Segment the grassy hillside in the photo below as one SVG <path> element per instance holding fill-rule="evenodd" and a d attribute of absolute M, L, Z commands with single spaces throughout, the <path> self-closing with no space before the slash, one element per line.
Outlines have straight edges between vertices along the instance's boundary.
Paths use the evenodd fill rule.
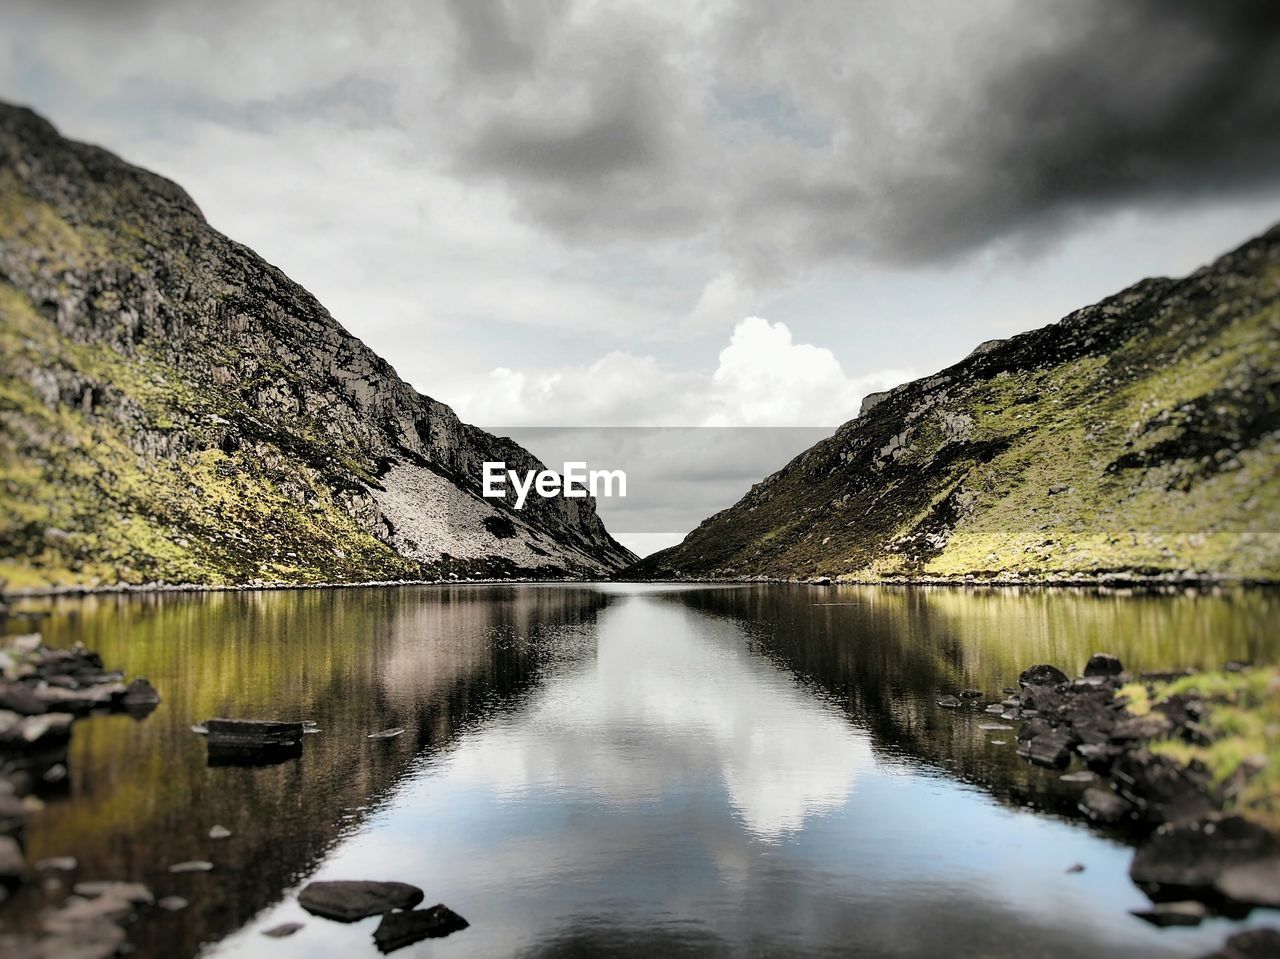
<path fill-rule="evenodd" d="M 635 558 L 608 535 L 589 500 L 537 499 L 519 513 L 479 496 L 482 461 L 501 458 L 515 468 L 541 467 L 526 450 L 460 422 L 450 408 L 412 390 L 387 363 L 344 330 L 311 295 L 248 249 L 213 230 L 181 188 L 95 147 L 68 141 L 31 111 L 0 104 L 0 582 L 10 589 L 162 581 L 204 584 L 339 581 L 466 575 L 602 575 Z"/>
<path fill-rule="evenodd" d="M 750 491 L 739 503 L 702 523 L 682 544 L 645 559 L 627 574 L 656 577 L 833 577 L 871 581 L 902 578 L 1057 579 L 1195 574 L 1232 579 L 1280 580 L 1280 232 L 1280 226 L 1183 280 L 1151 279 L 1043 329 L 980 347 L 966 360 L 932 377 L 901 386 Z"/>

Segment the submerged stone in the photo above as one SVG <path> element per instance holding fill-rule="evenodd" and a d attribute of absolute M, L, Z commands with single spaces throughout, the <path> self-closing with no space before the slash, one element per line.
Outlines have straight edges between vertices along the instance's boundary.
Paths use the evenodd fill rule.
<path fill-rule="evenodd" d="M 951 695 L 944 695 L 936 700 L 937 705 L 942 708 L 953 709 L 958 708 L 964 704 L 956 697 Z"/>
<path fill-rule="evenodd" d="M 374 933 L 374 941 L 379 951 L 385 954 L 428 938 L 444 937 L 468 927 L 469 923 L 465 919 L 441 903 L 427 909 L 402 912 L 389 912 L 385 914 Z"/>
<path fill-rule="evenodd" d="M 1019 754 L 1034 764 L 1051 768 L 1063 768 L 1070 762 L 1071 750 L 1071 741 L 1064 733 L 1052 731 L 1024 741 L 1019 747 Z"/>
<path fill-rule="evenodd" d="M 304 927 L 304 923 L 294 922 L 287 922 L 262 931 L 262 935 L 274 938 L 284 938 L 292 935 Z"/>
<path fill-rule="evenodd" d="M 423 891 L 415 886 L 399 882 L 357 881 L 312 881 L 299 893 L 299 903 L 308 912 L 341 922 L 351 922 L 394 909 L 410 909 L 420 903 L 424 896 Z"/>
<path fill-rule="evenodd" d="M 1159 927 L 1176 926 L 1197 926 L 1208 916 L 1208 911 L 1204 904 L 1194 900 L 1158 903 L 1148 908 L 1130 911 L 1132 915 Z"/>

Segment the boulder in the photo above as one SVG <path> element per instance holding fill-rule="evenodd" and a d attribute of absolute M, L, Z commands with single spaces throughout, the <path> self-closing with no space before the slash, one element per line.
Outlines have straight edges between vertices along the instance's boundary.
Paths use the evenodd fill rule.
<path fill-rule="evenodd" d="M 942 708 L 953 709 L 958 708 L 963 705 L 961 700 L 954 696 L 950 695 L 944 695 L 936 700 L 937 705 Z"/>
<path fill-rule="evenodd" d="M 1236 815 L 1202 821 L 1177 823 L 1161 826 L 1137 851 L 1130 868 L 1131 880 L 1156 898 L 1194 898 L 1213 894 L 1220 878 L 1231 869 L 1273 858 L 1277 853 L 1276 842 L 1263 827 Z"/>
<path fill-rule="evenodd" d="M 17 714 L 10 713 L 0 714 L 0 746 L 21 750 L 38 750 L 66 743 L 70 738 L 74 717 L 68 713 L 50 712 L 45 714 L 24 717 L 15 723 L 9 718 Z"/>
<path fill-rule="evenodd" d="M 468 927 L 469 923 L 465 919 L 441 903 L 427 909 L 385 913 L 374 933 L 374 941 L 379 951 L 385 954 L 428 938 L 444 937 Z"/>
<path fill-rule="evenodd" d="M 977 699 L 983 696 L 983 691 L 975 688 L 968 688 L 960 692 L 959 696 L 963 699 Z"/>
<path fill-rule="evenodd" d="M 1106 653 L 1095 653 L 1090 658 L 1085 666 L 1083 675 L 1087 678 L 1095 677 L 1102 678 L 1110 678 L 1120 675 L 1123 671 L 1123 665 L 1117 657 Z"/>
<path fill-rule="evenodd" d="M 1018 682 L 1021 687 L 1048 685 L 1056 685 L 1068 682 L 1069 678 L 1060 669 L 1048 664 L 1037 664 L 1028 668 L 1021 673 Z"/>
<path fill-rule="evenodd" d="M 1021 742 L 1018 748 L 1018 754 L 1036 765 L 1052 768 L 1062 768 L 1068 765 L 1071 755 L 1071 740 L 1065 733 L 1055 730 Z"/>
<path fill-rule="evenodd" d="M 1214 884 L 1216 890 L 1225 898 L 1239 904 L 1264 908 L 1280 909 L 1280 854 L 1229 866 L 1220 873 Z"/>
<path fill-rule="evenodd" d="M 1131 914 L 1159 927 L 1176 926 L 1197 926 L 1208 916 L 1208 911 L 1204 904 L 1194 900 L 1158 903 L 1148 908 L 1139 910 L 1131 910 Z"/>
<path fill-rule="evenodd" d="M 424 894 L 420 888 L 400 882 L 354 881 L 314 881 L 305 886 L 299 895 L 299 904 L 310 913 L 341 922 L 353 922 L 365 917 L 398 909 L 411 909 L 422 901 Z"/>
<path fill-rule="evenodd" d="M 1211 792 L 1211 779 L 1206 770 L 1197 766 L 1185 766 L 1168 756 L 1151 754 L 1148 750 L 1123 751 L 1112 764 L 1111 773 L 1119 792 L 1141 812 L 1143 818 L 1152 823 L 1191 822 L 1211 818 L 1220 807 Z"/>
<path fill-rule="evenodd" d="M 47 704 L 26 684 L 17 682 L 0 682 L 0 710 L 6 710 L 22 715 L 37 715 L 46 712 L 48 708 Z"/>
<path fill-rule="evenodd" d="M 1079 802 L 1079 809 L 1093 821 L 1111 824 L 1120 822 L 1130 817 L 1133 812 L 1132 804 L 1111 790 L 1099 788 L 1089 788 L 1084 791 Z"/>
<path fill-rule="evenodd" d="M 18 883 L 21 879 L 25 869 L 25 858 L 22 850 L 17 841 L 9 836 L 0 836 L 0 884 L 10 885 Z"/>
<path fill-rule="evenodd" d="M 1249 930 L 1230 936 L 1220 949 L 1202 959 L 1273 959 L 1280 954 L 1280 930 L 1268 927 Z"/>
<path fill-rule="evenodd" d="M 135 679 L 127 686 L 122 699 L 123 704 L 126 708 L 139 706 L 154 705 L 160 704 L 161 700 L 157 690 L 151 685 L 147 679 L 139 677 Z"/>
<path fill-rule="evenodd" d="M 267 765 L 287 761 L 301 755 L 304 726 L 299 722 L 287 722 L 218 718 L 208 720 L 203 724 L 207 737 L 209 766 L 246 766 Z"/>

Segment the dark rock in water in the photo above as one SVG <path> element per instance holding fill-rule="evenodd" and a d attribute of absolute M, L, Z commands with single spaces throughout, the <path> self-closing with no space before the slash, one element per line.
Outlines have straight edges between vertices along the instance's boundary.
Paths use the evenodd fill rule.
<path fill-rule="evenodd" d="M 1117 657 L 1104 653 L 1095 653 L 1090 658 L 1085 667 L 1083 675 L 1087 677 L 1112 677 L 1120 675 L 1123 671 L 1122 663 Z"/>
<path fill-rule="evenodd" d="M 954 696 L 950 695 L 944 695 L 936 700 L 937 705 L 943 708 L 952 709 L 958 708 L 963 705 L 961 700 Z"/>
<path fill-rule="evenodd" d="M 250 747 L 254 748 L 300 744 L 303 733 L 303 724 L 299 722 L 216 718 L 205 721 L 204 725 L 210 745 Z"/>
<path fill-rule="evenodd" d="M 135 678 L 127 687 L 123 699 L 123 703 L 126 707 L 140 705 L 158 705 L 162 698 L 146 678 Z"/>
<path fill-rule="evenodd" d="M 141 883 L 124 881 L 96 880 L 76 883 L 73 889 L 76 895 L 91 899 L 106 897 L 118 899 L 131 903 L 142 905 L 151 904 L 154 900 L 153 894 L 147 886 Z"/>
<path fill-rule="evenodd" d="M 1020 697 L 1020 708 L 1033 710 L 1042 715 L 1056 715 L 1061 711 L 1066 697 L 1053 686 L 1045 685 L 1043 686 L 1030 686 L 1024 689 Z"/>
<path fill-rule="evenodd" d="M 395 909 L 410 909 L 421 902 L 424 895 L 421 889 L 405 883 L 366 881 L 314 881 L 305 886 L 299 895 L 299 904 L 310 913 L 341 922 L 349 922 Z"/>
<path fill-rule="evenodd" d="M 1228 938 L 1221 949 L 1202 959 L 1273 959 L 1280 954 L 1280 930 L 1268 927 L 1244 931 Z"/>
<path fill-rule="evenodd" d="M 1041 735 L 1047 734 L 1053 731 L 1054 727 L 1050 725 L 1048 721 L 1038 717 L 1036 717 L 1024 722 L 1017 732 L 1016 737 L 1019 741 L 1024 741 L 1029 740 Z"/>
<path fill-rule="evenodd" d="M 427 938 L 443 937 L 467 928 L 469 924 L 465 919 L 442 904 L 438 904 L 427 909 L 404 912 L 389 912 L 385 914 L 374 933 L 374 940 L 379 951 L 385 954 Z"/>
<path fill-rule="evenodd" d="M 1159 927 L 1176 926 L 1197 926 L 1208 916 L 1208 909 L 1198 901 L 1185 901 L 1158 903 L 1146 909 L 1138 910 L 1131 910 L 1131 914 Z"/>
<path fill-rule="evenodd" d="M 206 872 L 211 871 L 214 867 L 214 863 L 204 860 L 194 860 L 174 864 L 169 867 L 169 872 L 175 874 L 201 872 Z"/>
<path fill-rule="evenodd" d="M 282 938 L 290 936 L 303 928 L 303 924 L 298 922 L 287 922 L 262 931 L 263 935 L 274 938 Z"/>
<path fill-rule="evenodd" d="M 1215 888 L 1220 895 L 1235 903 L 1256 907 L 1280 909 L 1280 854 L 1228 867 L 1216 879 Z"/>
<path fill-rule="evenodd" d="M 206 721 L 203 725 L 207 732 L 209 766 L 265 765 L 286 761 L 302 754 L 303 723 L 214 718 Z"/>
<path fill-rule="evenodd" d="M 25 867 L 25 858 L 20 846 L 15 839 L 9 836 L 0 836 L 0 884 L 15 884 L 21 880 Z"/>
<path fill-rule="evenodd" d="M 74 857 L 68 856 L 61 856 L 59 857 L 50 857 L 39 860 L 34 864 L 34 868 L 38 871 L 52 870 L 59 871 L 74 871 L 78 866 L 78 862 Z"/>
<path fill-rule="evenodd" d="M 1117 823 L 1129 818 L 1133 812 L 1133 807 L 1130 802 L 1112 791 L 1100 788 L 1089 788 L 1084 791 L 1079 802 L 1079 809 L 1092 820 L 1108 824 Z"/>
<path fill-rule="evenodd" d="M 144 678 L 136 678 L 128 685 L 120 702 L 125 711 L 137 719 L 146 718 L 161 702 L 161 697 L 152 685 Z"/>
<path fill-rule="evenodd" d="M 1121 754 L 1123 750 L 1117 746 L 1102 744 L 1094 744 L 1086 742 L 1077 747 L 1077 751 L 1091 770 L 1100 773 L 1108 772 L 1112 764 Z"/>
<path fill-rule="evenodd" d="M 36 695 L 27 684 L 16 682 L 0 682 L 0 710 L 7 710 L 22 715 L 37 715 L 47 712 L 48 706 L 40 697 Z"/>
<path fill-rule="evenodd" d="M 1019 685 L 1023 687 L 1046 685 L 1055 685 L 1068 682 L 1069 678 L 1060 669 L 1048 664 L 1037 664 L 1026 669 L 1019 675 Z"/>
<path fill-rule="evenodd" d="M 975 699 L 980 698 L 984 695 L 982 690 L 972 688 L 968 688 L 959 693 L 960 698 L 965 699 Z"/>
<path fill-rule="evenodd" d="M 1137 850 L 1129 872 L 1131 880 L 1155 899 L 1195 898 L 1222 892 L 1214 887 L 1228 870 L 1270 859 L 1280 854 L 1276 842 L 1263 827 L 1236 815 L 1199 822 L 1186 822 L 1162 826 Z"/>
<path fill-rule="evenodd" d="M 1081 863 L 1074 863 L 1065 870 L 1066 873 L 1071 874 L 1076 874 L 1084 872 L 1086 867 Z"/>
<path fill-rule="evenodd" d="M 1110 739 L 1115 742 L 1138 741 L 1165 738 L 1173 729 L 1173 723 L 1163 713 L 1153 712 L 1143 716 L 1126 718 L 1117 722 L 1111 732 Z"/>
<path fill-rule="evenodd" d="M 1071 783 L 1091 783 L 1097 778 L 1094 773 L 1084 770 L 1065 774 L 1059 777 L 1059 781 Z"/>
<path fill-rule="evenodd" d="M 33 944 L 30 956 L 73 957 L 77 959 L 107 959 L 118 955 L 126 939 L 125 931 L 109 918 L 99 917 L 61 922 L 61 910 L 44 923 L 44 928 L 53 934 Z"/>
<path fill-rule="evenodd" d="M 18 750 L 39 750 L 64 743 L 70 738 L 74 718 L 70 713 L 52 712 L 39 715 L 20 717 L 11 712 L 2 712 L 0 716 L 0 746 Z"/>
<path fill-rule="evenodd" d="M 1153 754 L 1146 750 L 1122 752 L 1112 765 L 1111 773 L 1119 792 L 1135 806 L 1150 823 L 1162 823 L 1197 821 L 1211 816 L 1218 811 L 1219 805 L 1211 794 L 1211 778 L 1202 767 L 1184 766 L 1168 756 Z"/>
<path fill-rule="evenodd" d="M 1018 753 L 1034 764 L 1051 768 L 1063 768 L 1070 762 L 1071 752 L 1071 739 L 1063 733 L 1054 731 L 1036 736 L 1021 743 L 1018 748 Z"/>

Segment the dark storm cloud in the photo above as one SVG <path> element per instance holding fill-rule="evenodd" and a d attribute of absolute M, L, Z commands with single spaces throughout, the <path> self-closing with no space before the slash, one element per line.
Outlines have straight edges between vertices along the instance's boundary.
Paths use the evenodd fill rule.
<path fill-rule="evenodd" d="M 1066 45 L 1045 55 L 1030 55 L 985 81 L 971 115 L 963 117 L 945 143 L 944 169 L 911 169 L 888 186 L 892 210 L 882 221 L 888 254 L 906 260 L 927 259 L 963 251 L 1021 228 L 1045 228 L 1082 209 L 1101 205 L 1183 200 L 1250 190 L 1280 181 L 1280 4 L 1265 2 L 1186 2 L 1106 3 L 1095 6 L 1090 24 Z"/>
<path fill-rule="evenodd" d="M 198 117 L 269 132 L 297 120 L 343 132 L 376 125 L 404 131 L 425 165 L 457 181 L 499 188 L 518 217 L 580 250 L 611 242 L 661 252 L 665 243 L 698 240 L 741 290 L 782 285 L 833 259 L 933 265 L 1001 243 L 1016 250 L 1040 249 L 1086 215 L 1280 190 L 1280 4 L 1271 0 L 1079 0 L 974 0 L 968 2 L 815 0 L 787 7 L 768 0 L 725 4 L 575 3 L 571 0 L 461 1 L 356 10 L 335 0 L 295 4 L 22 4 L 29 34 L 47 36 L 43 63 L 94 91 L 98 115 L 147 108 L 155 124 Z M 93 63 L 65 55 L 67 35 L 83 34 L 91 16 Z"/>
<path fill-rule="evenodd" d="M 701 40 L 690 56 L 668 57 L 674 38 L 649 22 L 606 18 L 530 68 L 534 85 L 557 58 L 576 57 L 587 105 L 566 110 L 559 89 L 478 115 L 473 138 L 459 153 L 461 173 L 504 181 L 527 216 L 574 242 L 596 239 L 602 230 L 636 240 L 694 228 L 722 234 L 722 243 L 757 274 L 802 270 L 833 257 L 858 256 L 907 263 L 943 261 L 1006 238 L 1043 242 L 1077 215 L 1093 210 L 1227 195 L 1280 183 L 1280 4 L 1252 1 L 1016 4 L 966 19 L 946 4 L 916 5 L 895 19 L 873 4 L 815 3 L 788 10 L 772 3 L 740 4 L 719 32 L 723 42 Z M 751 103 L 796 105 L 787 88 L 806 100 L 806 137 L 782 136 L 744 151 L 722 136 L 724 129 L 776 132 L 777 116 L 751 115 Z M 928 27 L 923 15 L 951 31 L 932 47 L 914 45 Z M 725 104 L 747 105 L 720 127 Z"/>

